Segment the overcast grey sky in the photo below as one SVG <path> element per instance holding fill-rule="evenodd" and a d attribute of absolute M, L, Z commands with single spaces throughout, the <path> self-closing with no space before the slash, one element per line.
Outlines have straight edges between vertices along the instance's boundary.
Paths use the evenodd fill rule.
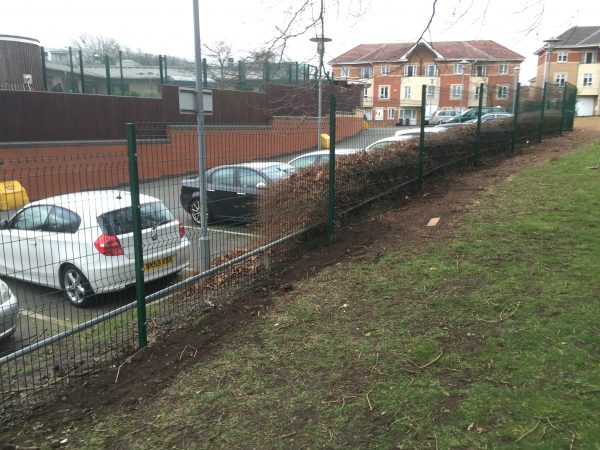
<path fill-rule="evenodd" d="M 0 33 L 37 38 L 45 48 L 66 47 L 81 34 L 100 35 L 114 38 L 124 46 L 152 53 L 173 55 L 194 59 L 192 0 L 171 0 L 167 2 L 150 0 L 105 0 L 98 2 L 75 0 L 4 0 L 0 12 Z M 535 76 L 535 57 L 531 54 L 541 46 L 544 39 L 561 33 L 573 25 L 600 25 L 600 0 L 439 0 L 431 31 L 424 36 L 429 41 L 491 39 L 527 57 L 521 73 L 521 82 Z M 429 21 L 433 0 L 326 0 L 325 35 L 334 40 L 326 46 L 325 60 L 329 60 L 361 43 L 406 42 L 417 39 Z M 300 0 L 200 0 L 202 43 L 211 43 L 221 39 L 231 44 L 236 57 L 243 56 L 252 50 L 260 48 L 275 34 L 275 27 L 282 27 L 288 19 L 287 10 L 299 4 Z M 293 61 L 316 63 L 316 45 L 308 41 L 317 31 L 312 31 L 307 35 L 296 38 L 289 45 L 286 56 Z"/>

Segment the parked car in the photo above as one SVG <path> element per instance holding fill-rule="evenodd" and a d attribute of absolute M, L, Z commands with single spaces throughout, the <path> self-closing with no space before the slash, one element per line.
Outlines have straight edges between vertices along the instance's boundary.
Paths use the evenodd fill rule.
<path fill-rule="evenodd" d="M 500 112 L 498 113 L 491 113 L 485 114 L 481 116 L 481 121 L 482 123 L 493 120 L 511 118 L 513 117 L 513 114 L 504 112 Z M 467 121 L 470 123 L 477 123 L 477 118 Z"/>
<path fill-rule="evenodd" d="M 308 167 L 317 164 L 325 164 L 329 162 L 330 150 L 320 150 L 307 153 L 299 156 L 289 161 L 288 164 L 292 165 L 297 169 Z M 339 156 L 346 156 L 361 151 L 357 149 L 336 149 L 335 152 L 336 158 Z"/>
<path fill-rule="evenodd" d="M 442 109 L 434 112 L 431 117 L 429 123 L 432 124 L 437 125 L 448 122 L 450 120 L 454 117 L 460 114 L 460 109 Z"/>
<path fill-rule="evenodd" d="M 453 123 L 463 123 L 469 120 L 476 119 L 478 112 L 478 108 L 470 108 L 465 111 L 461 114 L 454 117 L 447 121 L 448 124 Z M 500 106 L 492 106 L 490 107 L 482 107 L 482 115 L 489 113 L 503 112 L 503 108 Z"/>
<path fill-rule="evenodd" d="M 407 138 L 421 135 L 420 134 L 420 127 L 416 127 L 414 128 L 405 129 L 394 132 L 396 137 L 401 137 L 403 136 Z M 426 127 L 424 129 L 425 134 L 434 134 L 446 131 L 446 129 L 442 127 L 436 126 Z"/>
<path fill-rule="evenodd" d="M 368 152 L 368 151 L 379 150 L 387 147 L 391 144 L 397 142 L 404 141 L 412 138 L 412 135 L 407 135 L 403 136 L 393 136 L 385 138 L 380 139 L 374 142 L 367 146 L 364 150 Z"/>
<path fill-rule="evenodd" d="M 119 290 L 135 283 L 135 265 L 131 194 L 125 191 L 107 190 L 74 193 L 57 196 L 33 202 L 18 211 L 11 219 L 0 222 L 0 273 L 14 278 L 63 290 L 65 298 L 75 306 L 85 306 L 93 295 Z M 140 195 L 140 205 L 144 266 L 144 279 L 148 282 L 177 272 L 188 265 L 188 242 L 183 225 L 159 199 L 145 195 Z"/>
<path fill-rule="evenodd" d="M 4 281 L 0 280 L 0 340 L 8 339 L 15 331 L 17 326 L 19 314 L 19 309 L 18 300 Z"/>
<path fill-rule="evenodd" d="M 249 162 L 215 167 L 206 172 L 207 182 L 208 222 L 212 222 L 217 219 L 233 220 L 246 222 L 250 220 L 252 214 L 251 207 L 252 201 L 266 190 L 268 186 L 278 181 L 288 178 L 295 170 L 294 166 L 279 162 Z M 199 181 L 198 176 L 185 178 L 182 182 L 180 200 L 183 207 L 191 216 L 196 225 L 201 223 L 201 217 L 199 197 Z"/>

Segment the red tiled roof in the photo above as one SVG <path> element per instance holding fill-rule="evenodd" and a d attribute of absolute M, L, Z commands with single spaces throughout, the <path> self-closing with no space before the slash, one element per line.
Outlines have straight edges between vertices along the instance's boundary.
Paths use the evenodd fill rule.
<path fill-rule="evenodd" d="M 441 55 L 442 59 L 451 60 L 460 60 L 464 59 L 481 61 L 500 60 L 516 60 L 523 61 L 525 57 L 491 40 L 475 40 L 473 41 L 450 41 L 434 42 L 425 44 Z M 414 47 L 414 43 L 382 43 L 378 44 L 362 44 L 333 59 L 329 64 L 355 64 L 379 62 L 389 62 L 400 61 Z"/>

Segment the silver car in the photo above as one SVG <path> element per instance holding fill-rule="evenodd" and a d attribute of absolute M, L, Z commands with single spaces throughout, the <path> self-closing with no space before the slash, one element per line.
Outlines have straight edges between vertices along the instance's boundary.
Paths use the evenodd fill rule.
<path fill-rule="evenodd" d="M 94 294 L 116 291 L 136 283 L 135 256 L 133 240 L 132 205 L 130 192 L 108 190 L 81 192 L 61 195 L 33 202 L 18 211 L 11 219 L 0 222 L 0 273 L 9 277 L 62 290 L 66 299 L 76 306 L 86 306 Z M 181 270 L 189 264 L 188 242 L 183 225 L 159 199 L 146 195 L 140 195 L 140 208 L 145 282 L 168 276 Z"/>
<path fill-rule="evenodd" d="M 16 329 L 19 315 L 19 308 L 17 299 L 8 286 L 4 281 L 0 280 L 0 340 L 6 339 L 14 333 Z"/>

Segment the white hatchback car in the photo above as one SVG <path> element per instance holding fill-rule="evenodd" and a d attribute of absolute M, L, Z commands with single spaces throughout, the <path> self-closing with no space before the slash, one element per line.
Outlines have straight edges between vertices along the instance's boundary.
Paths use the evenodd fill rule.
<path fill-rule="evenodd" d="M 135 267 L 131 196 L 127 191 L 107 190 L 66 194 L 32 202 L 17 212 L 11 219 L 0 222 L 0 273 L 10 277 L 63 290 L 66 299 L 76 306 L 84 306 L 92 295 L 119 290 L 135 283 Z M 140 195 L 141 222 L 145 281 L 153 280 L 178 272 L 189 264 L 188 242 L 183 225 L 159 199 L 145 195 Z"/>

